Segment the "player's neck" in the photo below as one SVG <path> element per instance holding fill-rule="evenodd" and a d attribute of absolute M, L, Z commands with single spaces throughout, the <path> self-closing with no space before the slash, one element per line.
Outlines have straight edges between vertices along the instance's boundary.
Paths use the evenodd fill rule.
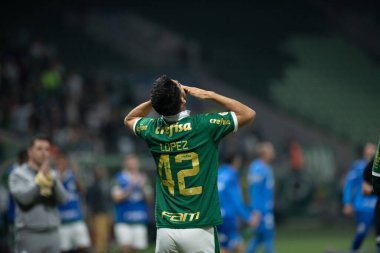
<path fill-rule="evenodd" d="M 175 115 L 167 116 L 163 116 L 164 119 L 169 122 L 176 122 L 186 117 L 190 116 L 190 110 L 185 110 L 183 111 L 182 111 Z"/>

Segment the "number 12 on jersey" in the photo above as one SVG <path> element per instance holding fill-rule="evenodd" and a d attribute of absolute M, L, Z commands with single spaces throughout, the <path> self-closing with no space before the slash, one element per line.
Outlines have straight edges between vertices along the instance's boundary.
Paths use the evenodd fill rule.
<path fill-rule="evenodd" d="M 199 162 L 198 155 L 194 152 L 190 152 L 186 153 L 182 153 L 175 156 L 175 164 L 181 163 L 184 161 L 191 161 L 192 167 L 188 169 L 181 170 L 177 173 L 178 187 L 180 194 L 186 196 L 197 195 L 202 193 L 202 186 L 198 186 L 194 187 L 186 188 L 185 181 L 185 177 L 196 176 L 199 172 Z M 168 187 L 168 190 L 171 195 L 174 196 L 174 191 L 175 183 L 172 176 L 171 166 L 169 156 L 168 154 L 164 154 L 160 156 L 158 167 L 158 171 L 161 182 L 164 186 Z M 163 178 L 163 174 L 165 174 L 165 179 Z"/>

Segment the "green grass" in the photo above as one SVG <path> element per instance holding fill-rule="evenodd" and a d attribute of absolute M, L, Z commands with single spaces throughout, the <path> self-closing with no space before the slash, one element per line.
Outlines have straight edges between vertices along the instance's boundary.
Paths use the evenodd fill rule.
<path fill-rule="evenodd" d="M 301 219 L 289 220 L 284 224 L 277 226 L 276 233 L 276 239 L 275 243 L 276 253 L 348 253 L 355 230 L 355 225 L 353 220 L 344 220 L 337 223 L 322 223 L 314 219 L 307 219 L 303 218 Z M 375 247 L 375 240 L 374 231 L 371 231 L 369 236 L 365 240 L 361 248 L 360 253 L 371 253 L 376 252 Z M 246 244 L 250 235 L 250 228 L 245 228 L 242 232 Z M 141 253 L 153 253 L 155 245 L 152 242 L 147 250 L 141 251 Z M 115 249 L 110 251 L 110 253 L 120 253 Z M 261 253 L 264 251 L 260 248 L 257 253 Z"/>
<path fill-rule="evenodd" d="M 319 253 L 326 252 L 327 249 L 332 249 L 339 250 L 339 252 L 348 252 L 355 230 L 354 226 L 329 226 L 325 225 L 325 227 L 302 229 L 292 229 L 288 227 L 279 227 L 277 231 L 276 248 L 278 253 Z M 362 252 L 375 252 L 375 239 L 372 232 L 366 239 L 361 248 Z"/>
<path fill-rule="evenodd" d="M 327 253 L 327 250 L 337 250 L 331 252 L 344 253 L 348 253 L 355 230 L 354 224 L 351 223 L 347 224 L 322 225 L 318 223 L 310 224 L 312 220 L 307 223 L 302 224 L 298 221 L 292 222 L 288 221 L 285 225 L 278 226 L 276 233 L 276 240 L 275 245 L 276 249 L 276 253 Z M 361 248 L 361 253 L 371 253 L 375 252 L 375 239 L 374 234 L 371 230 L 371 234 L 366 239 Z M 143 253 L 150 253 L 154 252 L 154 244 L 151 244 L 147 250 L 140 252 Z M 249 229 L 245 229 L 243 233 L 246 243 L 250 233 Z M 257 253 L 263 252 L 261 247 Z"/>

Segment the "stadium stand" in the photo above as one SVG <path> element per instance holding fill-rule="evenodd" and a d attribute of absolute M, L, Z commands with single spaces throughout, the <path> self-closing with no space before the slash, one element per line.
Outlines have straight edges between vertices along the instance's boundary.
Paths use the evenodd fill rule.
<path fill-rule="evenodd" d="M 297 56 L 297 62 L 287 68 L 284 80 L 272 87 L 274 99 L 278 105 L 309 119 L 315 124 L 330 130 L 337 135 L 350 140 L 358 145 L 372 139 L 380 124 L 380 120 L 375 109 L 378 103 L 377 96 L 380 91 L 380 72 L 378 67 L 372 63 L 370 59 L 355 47 L 341 38 L 302 37 L 290 39 L 286 49 Z"/>

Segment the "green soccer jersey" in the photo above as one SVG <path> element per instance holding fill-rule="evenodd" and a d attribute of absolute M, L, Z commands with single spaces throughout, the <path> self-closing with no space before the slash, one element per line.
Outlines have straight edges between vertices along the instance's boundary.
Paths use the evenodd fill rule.
<path fill-rule="evenodd" d="M 212 226 L 222 224 L 217 186 L 218 150 L 218 145 L 221 139 L 229 133 L 237 130 L 237 121 L 235 113 L 231 112 L 203 114 L 190 116 L 188 111 L 179 113 L 180 117 L 177 122 L 170 122 L 163 118 L 153 118 L 145 117 L 137 121 L 134 127 L 135 134 L 143 139 L 148 145 L 157 166 L 156 195 L 155 216 L 157 228 L 191 228 Z"/>

